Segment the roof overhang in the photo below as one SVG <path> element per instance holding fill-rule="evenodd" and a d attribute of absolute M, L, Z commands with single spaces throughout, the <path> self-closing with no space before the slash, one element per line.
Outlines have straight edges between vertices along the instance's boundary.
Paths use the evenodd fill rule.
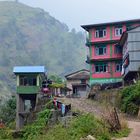
<path fill-rule="evenodd" d="M 26 73 L 45 73 L 46 72 L 45 67 L 46 66 L 15 66 L 13 69 L 13 73 L 17 74 Z"/>
<path fill-rule="evenodd" d="M 114 25 L 118 25 L 122 24 L 131 23 L 140 22 L 140 19 L 133 19 L 129 20 L 117 21 L 112 22 L 100 23 L 96 24 L 82 25 L 80 26 L 87 31 L 89 31 L 89 29 L 96 27 L 103 26 Z"/>
<path fill-rule="evenodd" d="M 90 73 L 90 71 L 85 69 L 84 69 L 77 71 L 69 74 L 64 77 L 68 80 L 69 78 L 69 80 L 72 79 L 74 80 L 79 79 L 89 79 L 90 75 L 89 77 Z M 81 75 L 81 73 L 86 73 L 84 74 Z M 79 73 L 81 76 L 79 77 Z"/>

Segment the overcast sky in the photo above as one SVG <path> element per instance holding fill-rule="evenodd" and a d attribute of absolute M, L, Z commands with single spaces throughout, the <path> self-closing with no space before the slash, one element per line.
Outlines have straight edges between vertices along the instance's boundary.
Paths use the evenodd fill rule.
<path fill-rule="evenodd" d="M 50 15 L 54 17 L 60 21 L 67 24 L 68 25 L 70 29 L 75 28 L 76 28 L 77 31 L 82 29 L 81 28 L 80 25 L 87 24 L 92 24 L 97 23 L 114 21 L 131 19 L 140 18 L 140 0 L 18 0 L 21 2 L 34 7 L 39 7 L 50 13 Z"/>

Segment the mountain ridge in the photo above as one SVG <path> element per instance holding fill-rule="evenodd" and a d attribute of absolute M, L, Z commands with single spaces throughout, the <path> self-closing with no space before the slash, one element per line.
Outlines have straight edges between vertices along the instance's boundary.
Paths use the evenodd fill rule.
<path fill-rule="evenodd" d="M 86 52 L 83 46 L 84 44 L 84 36 L 82 32 L 77 32 L 73 29 L 70 31 L 67 25 L 61 22 L 53 17 L 49 15 L 49 13 L 39 8 L 33 8 L 24 4 L 19 3 L 15 2 L 7 2 L 1 1 L 0 4 L 0 43 L 1 41 L 0 48 L 0 72 L 1 70 L 0 79 L 0 95 L 3 96 L 8 95 L 11 93 L 15 93 L 15 80 L 12 75 L 12 70 L 15 65 L 42 65 L 46 66 L 49 74 L 56 74 L 62 76 L 69 73 L 80 69 L 85 68 L 85 62 Z"/>

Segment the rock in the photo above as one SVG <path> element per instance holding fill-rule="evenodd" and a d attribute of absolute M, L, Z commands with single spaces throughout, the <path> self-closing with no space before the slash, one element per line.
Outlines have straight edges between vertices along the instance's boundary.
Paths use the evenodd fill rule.
<path fill-rule="evenodd" d="M 87 140 L 96 140 L 93 136 L 89 135 L 87 136 Z"/>
<path fill-rule="evenodd" d="M 85 138 L 80 138 L 80 140 L 96 140 L 93 136 L 89 135 Z"/>

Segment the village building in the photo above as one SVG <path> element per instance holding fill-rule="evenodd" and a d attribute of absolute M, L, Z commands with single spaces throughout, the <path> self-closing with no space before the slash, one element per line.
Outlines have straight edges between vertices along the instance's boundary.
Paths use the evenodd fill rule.
<path fill-rule="evenodd" d="M 121 37 L 122 33 L 128 29 L 138 26 L 140 23 L 140 19 L 136 19 L 134 20 L 130 20 L 114 22 L 105 23 L 86 25 L 82 25 L 81 27 L 87 31 L 88 35 L 87 39 L 86 40 L 86 46 L 88 46 L 89 50 L 89 55 L 87 56 L 87 60 L 86 62 L 90 64 L 90 85 L 99 84 L 115 83 L 119 83 L 122 82 L 122 78 L 121 74 L 122 68 L 122 48 L 118 43 Z"/>
<path fill-rule="evenodd" d="M 66 87 L 70 89 L 72 90 L 68 92 L 70 93 L 68 94 L 75 96 L 82 97 L 86 97 L 87 92 L 88 88 L 88 84 L 90 76 L 90 72 L 88 70 L 84 69 L 77 71 L 69 74 L 65 76 L 66 80 L 67 80 L 66 83 L 67 81 Z"/>
<path fill-rule="evenodd" d="M 123 50 L 123 54 L 122 69 L 122 74 L 124 81 L 124 83 L 133 83 L 133 82 L 135 83 L 137 78 L 139 78 L 140 70 L 140 26 L 138 26 L 136 27 L 124 32 L 120 40 L 119 45 L 122 46 Z"/>
<path fill-rule="evenodd" d="M 38 95 L 41 91 L 42 84 L 43 78 L 45 74 L 45 67 L 43 66 L 16 66 L 15 68 L 14 66 L 13 72 L 16 76 L 16 87 L 17 85 L 16 92 L 16 101 L 17 99 L 16 108 L 16 129 L 19 130 L 23 127 L 25 119 L 25 118 L 29 112 L 30 113 L 31 110 L 34 111 L 37 103 L 38 97 Z M 30 110 L 26 110 L 25 106 L 25 102 L 27 101 L 30 101 Z"/>

